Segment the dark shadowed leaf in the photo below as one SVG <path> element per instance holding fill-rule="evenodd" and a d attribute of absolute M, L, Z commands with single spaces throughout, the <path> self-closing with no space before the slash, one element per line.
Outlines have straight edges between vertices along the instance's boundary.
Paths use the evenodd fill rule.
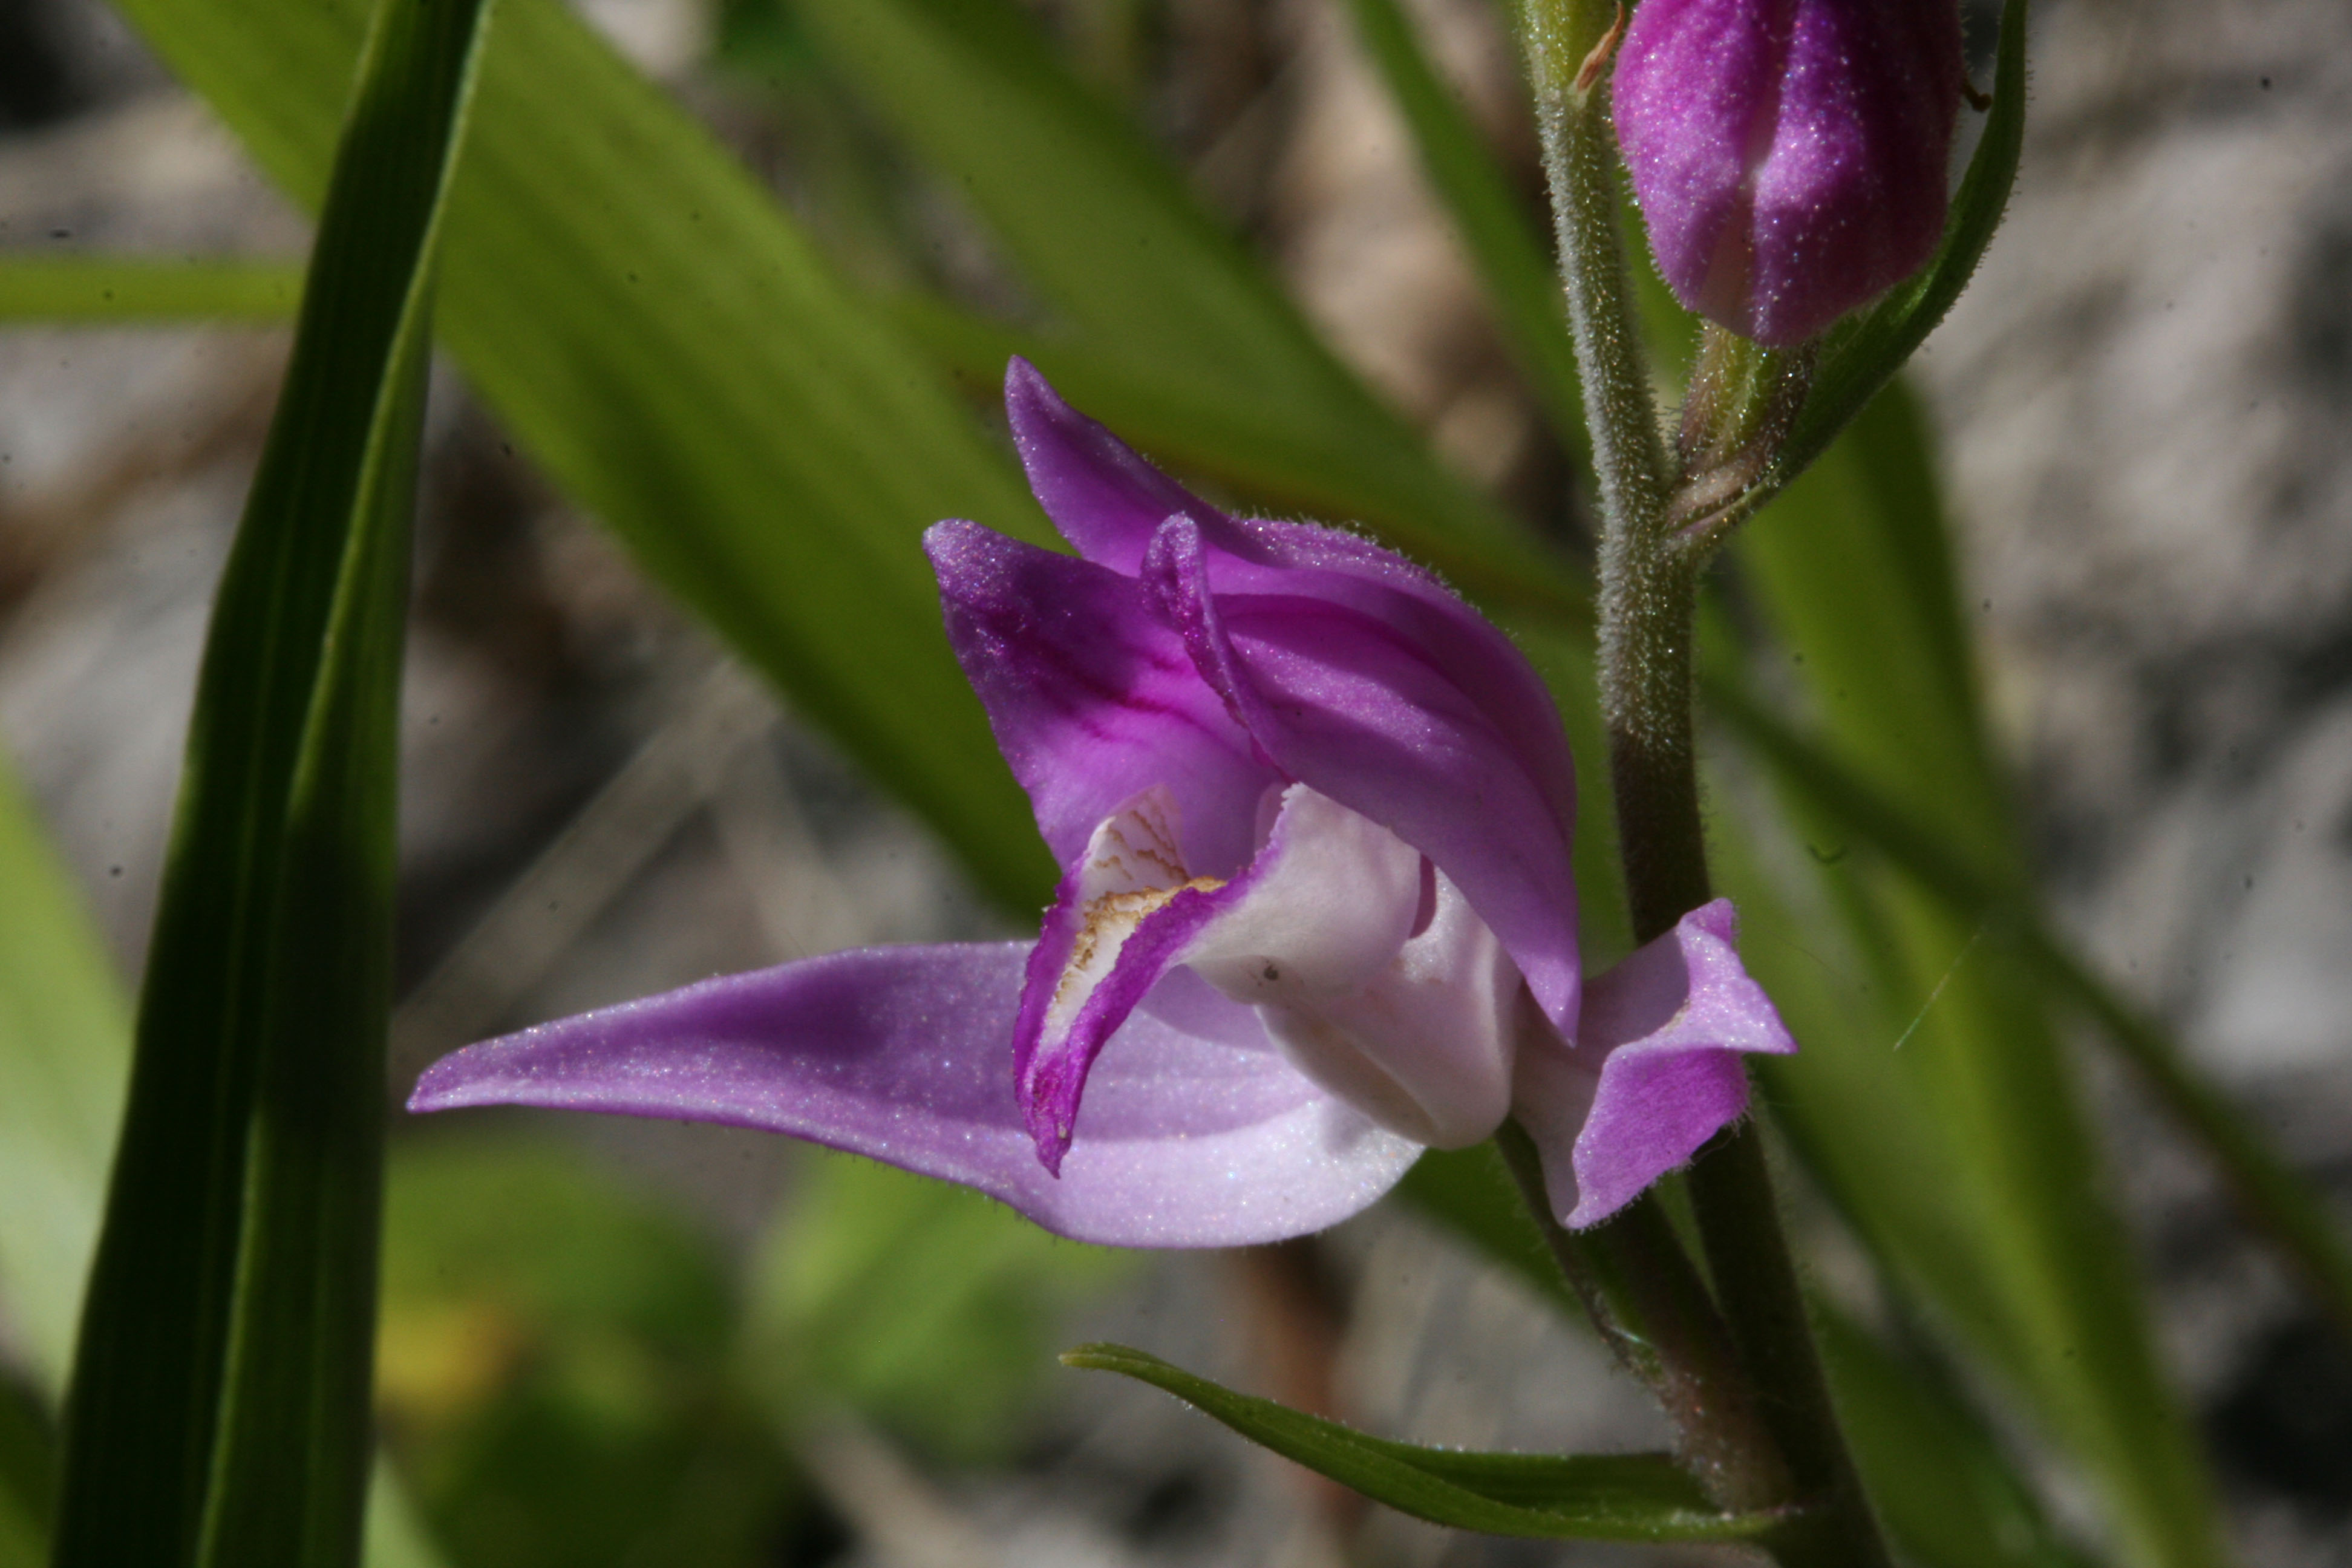
<path fill-rule="evenodd" d="M 75 1362 L 56 1557 L 59 1564 L 349 1563 L 358 1555 L 366 1493 L 394 853 L 396 713 L 415 463 L 429 348 L 431 251 L 480 35 L 481 0 L 396 0 L 379 19 L 339 147 L 286 384 L 214 610 L 139 1018 L 130 1093 Z"/>

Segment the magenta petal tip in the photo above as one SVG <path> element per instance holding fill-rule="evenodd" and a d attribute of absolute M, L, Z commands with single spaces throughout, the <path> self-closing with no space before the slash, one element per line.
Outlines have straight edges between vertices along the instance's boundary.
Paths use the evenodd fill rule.
<path fill-rule="evenodd" d="M 1587 983 L 1578 1039 L 1570 1049 L 1530 1047 L 1522 1056 L 1515 1109 L 1542 1152 L 1549 1198 L 1559 1219 L 1574 1229 L 1606 1219 L 1664 1174 L 1686 1163 L 1715 1133 L 1744 1114 L 1749 1095 L 1745 1054 L 1791 1054 L 1797 1047 L 1763 989 L 1746 972 L 1734 947 L 1737 917 L 1728 900 L 1717 900 L 1685 915 L 1676 927 Z"/>

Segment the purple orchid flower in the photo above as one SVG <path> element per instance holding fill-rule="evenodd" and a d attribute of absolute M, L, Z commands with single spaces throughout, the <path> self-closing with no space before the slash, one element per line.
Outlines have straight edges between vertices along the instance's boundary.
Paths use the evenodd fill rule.
<path fill-rule="evenodd" d="M 1661 272 L 1685 307 L 1755 341 L 1780 347 L 1798 344 L 1918 269 L 1935 251 L 1946 220 L 1946 164 L 1966 80 L 1958 0 L 1642 0 L 1626 29 L 1613 79 L 1615 126 Z"/>
<path fill-rule="evenodd" d="M 782 1131 L 980 1189 L 1066 1237 L 1126 1246 L 1241 1245 L 1321 1229 L 1375 1202 L 1424 1148 L 1472 1145 L 1516 1113 L 1538 1144 L 1558 1216 L 1580 1227 L 1610 1215 L 1745 1110 L 1743 1052 L 1794 1049 L 1772 1006 L 1738 962 L 1730 905 L 1717 900 L 1589 984 L 1580 976 L 1570 852 L 1574 777 L 1559 717 L 1533 668 L 1503 635 L 1429 575 L 1356 536 L 1307 524 L 1232 519 L 1167 479 L 1015 361 L 1007 378 L 1011 422 L 1034 491 L 1078 556 L 1046 552 L 965 521 L 939 523 L 927 537 L 954 647 L 1065 873 L 1037 942 L 865 949 L 719 979 L 475 1045 L 436 1064 L 418 1083 L 411 1110 L 518 1103 L 716 1121 Z"/>

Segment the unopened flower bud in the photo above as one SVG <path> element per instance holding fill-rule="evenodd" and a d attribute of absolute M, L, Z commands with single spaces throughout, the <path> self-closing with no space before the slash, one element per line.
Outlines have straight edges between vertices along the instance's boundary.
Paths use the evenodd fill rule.
<path fill-rule="evenodd" d="M 1662 275 L 1685 307 L 1746 337 L 1777 347 L 1801 342 L 1918 269 L 1936 249 L 1947 211 L 1947 157 L 1966 80 L 1956 0 L 1641 0 L 1623 37 L 1613 81 L 1617 133 Z"/>

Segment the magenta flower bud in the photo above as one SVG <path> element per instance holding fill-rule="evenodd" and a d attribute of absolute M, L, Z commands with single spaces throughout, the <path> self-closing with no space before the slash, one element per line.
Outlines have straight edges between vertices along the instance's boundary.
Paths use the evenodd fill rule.
<path fill-rule="evenodd" d="M 1770 346 L 1797 345 L 1918 269 L 1934 252 L 1945 223 L 1947 157 L 1966 80 L 1956 0 L 1642 0 L 1625 32 L 1613 79 L 1617 133 L 1662 275 L 1685 307 L 1734 331 Z"/>

